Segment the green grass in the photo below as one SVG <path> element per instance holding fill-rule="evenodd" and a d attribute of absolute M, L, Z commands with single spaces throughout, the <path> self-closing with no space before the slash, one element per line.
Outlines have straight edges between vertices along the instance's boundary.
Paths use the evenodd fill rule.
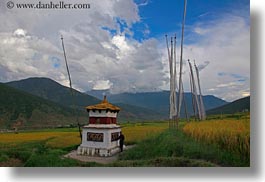
<path fill-rule="evenodd" d="M 216 165 L 212 163 L 201 160 L 191 159 L 186 158 L 182 157 L 157 157 L 157 158 L 145 160 L 125 160 L 117 161 L 111 164 L 110 164 L 106 166 L 113 167 L 215 167 Z"/>
<path fill-rule="evenodd" d="M 0 165 L 2 161 L 3 162 L 6 162 L 12 166 L 12 164 L 10 164 L 9 160 L 16 159 L 22 162 L 19 166 L 20 167 L 52 167 L 50 166 L 57 167 L 78 166 L 80 166 L 79 162 L 71 159 L 64 159 L 62 156 L 72 149 L 52 149 L 45 146 L 46 141 L 42 141 L 40 142 L 31 142 L 20 144 L 8 146 L 6 145 L 1 145 L 0 148 Z"/>
<path fill-rule="evenodd" d="M 0 144 L 0 166 L 50 167 L 71 167 L 75 166 L 88 167 L 148 167 L 200 167 L 223 166 L 249 166 L 249 161 L 244 160 L 239 156 L 223 149 L 222 149 L 216 145 L 199 142 L 185 135 L 181 130 L 177 131 L 172 129 L 168 129 L 159 134 L 150 135 L 147 139 L 139 141 L 135 147 L 125 151 L 120 155 L 118 160 L 110 164 L 100 164 L 93 162 L 86 163 L 63 157 L 64 155 L 77 148 L 77 145 L 75 145 L 63 148 L 52 148 L 46 145 L 48 140 L 36 141 L 33 142 Z M 68 128 L 66 129 L 58 129 L 44 130 L 47 131 L 68 132 L 77 131 L 77 128 Z M 136 124 L 123 124 L 127 127 L 132 126 L 155 125 L 160 123 L 140 123 Z M 180 129 L 186 123 L 180 122 Z"/>
<path fill-rule="evenodd" d="M 126 151 L 120 156 L 120 160 L 121 164 L 127 161 L 131 163 L 132 160 L 141 161 L 146 161 L 141 164 L 152 164 L 152 162 L 146 162 L 151 161 L 158 159 L 162 159 L 162 164 L 165 159 L 171 159 L 176 162 L 174 164 L 177 166 L 184 164 L 178 161 L 193 160 L 200 160 L 202 166 L 209 164 L 213 166 L 215 165 L 226 166 L 249 166 L 249 161 L 243 161 L 240 157 L 229 152 L 221 149 L 216 146 L 197 142 L 191 138 L 184 135 L 181 131 L 171 130 L 167 130 L 161 134 L 153 137 L 141 142 L 134 148 L 130 150 Z M 208 163 L 206 164 L 202 162 Z"/>

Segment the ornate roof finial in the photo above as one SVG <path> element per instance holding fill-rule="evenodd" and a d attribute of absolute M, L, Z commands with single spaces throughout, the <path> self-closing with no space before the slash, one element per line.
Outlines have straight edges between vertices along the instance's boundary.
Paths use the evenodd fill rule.
<path fill-rule="evenodd" d="M 107 96 L 105 94 L 102 102 L 105 103 L 107 102 Z"/>

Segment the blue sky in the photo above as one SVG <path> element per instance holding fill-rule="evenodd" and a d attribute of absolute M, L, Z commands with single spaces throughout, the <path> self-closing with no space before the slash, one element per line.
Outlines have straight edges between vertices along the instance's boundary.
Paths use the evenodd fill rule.
<path fill-rule="evenodd" d="M 177 37 L 177 57 L 179 58 L 180 51 L 179 46 L 181 34 L 181 27 L 183 12 L 183 0 L 90 0 L 91 8 L 87 10 L 57 10 L 51 9 L 47 10 L 6 8 L 6 3 L 10 0 L 2 0 L 0 6 L 0 83 L 32 77 L 48 77 L 64 85 L 69 85 L 63 57 L 60 38 L 63 34 L 74 88 L 83 91 L 94 89 L 110 89 L 111 93 L 132 92 L 149 92 L 161 90 L 169 90 L 169 70 L 167 53 L 165 41 L 165 34 L 172 37 L 175 33 Z M 183 60 L 184 58 L 184 65 L 183 79 L 185 91 L 189 91 L 189 79 L 186 59 L 195 60 L 200 70 L 201 83 L 203 95 L 214 95 L 223 99 L 230 101 L 246 96 L 250 94 L 250 31 L 249 0 L 187 0 L 187 12 L 185 28 Z M 87 0 L 63 0 L 70 3 L 87 3 Z M 36 0 L 25 0 L 26 3 L 36 3 Z M 44 3 L 51 0 L 40 0 Z M 14 0 L 16 4 L 22 0 Z"/>
<path fill-rule="evenodd" d="M 133 26 L 134 34 L 134 38 L 141 40 L 145 38 L 154 37 L 158 37 L 163 36 L 168 33 L 180 33 L 183 14 L 183 8 L 184 0 L 134 0 L 139 6 L 139 13 L 141 18 L 141 22 L 137 23 Z M 187 0 L 186 29 L 186 36 L 190 36 L 188 35 L 191 34 L 189 27 L 199 22 L 203 22 L 205 26 L 224 16 L 235 15 L 244 17 L 249 24 L 250 4 L 249 0 Z M 146 24 L 150 32 L 148 36 L 144 36 L 143 32 L 146 28 Z"/>
<path fill-rule="evenodd" d="M 231 32 L 227 31 L 227 33 L 223 35 L 213 32 L 211 34 L 203 33 L 211 29 L 214 31 L 215 27 L 221 26 L 218 24 L 223 24 L 227 26 L 226 28 L 230 28 L 229 26 L 238 26 L 238 20 L 243 21 L 245 25 L 244 28 L 249 29 L 250 25 L 250 0 L 225 0 L 219 1 L 215 0 L 187 0 L 187 12 L 186 16 L 184 46 L 189 46 L 193 48 L 197 43 L 197 50 L 200 46 L 200 43 L 205 44 L 205 42 L 210 44 L 214 38 L 209 37 L 216 37 L 220 36 L 220 40 L 216 44 L 223 44 L 215 49 L 220 49 L 234 43 L 226 39 L 234 38 L 236 33 L 233 33 L 233 27 L 231 27 Z M 177 37 L 177 43 L 180 44 L 181 26 L 183 14 L 183 8 L 184 0 L 173 1 L 153 0 L 134 0 L 139 6 L 139 14 L 141 18 L 141 21 L 135 24 L 132 29 L 133 29 L 134 33 L 133 37 L 140 41 L 150 38 L 155 38 L 159 40 L 160 44 L 164 44 L 164 35 L 168 34 L 172 36 L 176 33 Z M 209 88 L 208 90 L 218 91 L 216 90 L 222 88 L 227 89 L 245 84 L 245 91 L 242 90 L 242 96 L 250 94 L 249 89 L 249 72 L 247 72 L 223 68 L 216 66 L 212 68 L 221 71 L 215 75 L 217 79 L 221 79 L 226 80 L 227 83 L 222 83 L 213 88 Z M 225 64 L 227 64 L 234 68 L 238 67 L 240 69 L 238 62 L 234 64 L 230 61 Z M 224 99 L 231 100 L 235 98 L 234 96 L 225 96 Z M 196 54 L 194 58 L 185 56 L 184 59 L 197 59 Z M 215 60 L 204 60 L 212 63 L 209 65 L 213 65 Z M 246 67 L 250 66 L 247 59 L 245 61 Z M 148 34 L 143 33 L 148 29 Z M 199 60 L 200 64 L 203 64 L 202 60 Z M 225 92 L 225 90 L 219 90 L 219 92 Z M 225 50 L 222 54 L 226 54 Z M 221 28 L 217 31 L 222 31 Z M 237 53 L 235 52 L 235 58 Z"/>

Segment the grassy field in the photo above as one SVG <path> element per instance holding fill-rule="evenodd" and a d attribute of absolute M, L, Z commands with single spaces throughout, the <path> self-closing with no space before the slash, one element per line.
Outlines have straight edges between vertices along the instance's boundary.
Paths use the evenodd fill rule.
<path fill-rule="evenodd" d="M 126 124 L 122 125 L 122 131 L 126 137 L 125 144 L 134 144 L 139 142 L 146 138 L 148 138 L 162 132 L 163 131 L 168 128 L 168 123 L 166 122 L 161 122 L 157 123 L 153 122 L 154 123 L 144 123 Z"/>
<path fill-rule="evenodd" d="M 70 166 L 249 166 L 249 117 L 245 118 L 234 118 L 218 120 L 214 119 L 209 121 L 199 122 L 181 123 L 180 130 L 168 129 L 168 123 L 164 122 L 141 123 L 127 124 L 122 124 L 122 130 L 125 136 L 125 144 L 136 144 L 136 147 L 126 151 L 120 155 L 119 160 L 113 163 L 105 165 L 93 162 L 87 163 L 81 162 L 74 160 L 61 157 L 77 147 L 80 143 L 79 133 L 77 128 L 55 129 L 36 131 L 21 132 L 17 134 L 13 133 L 4 133 L 0 134 L 0 166 Z"/>
<path fill-rule="evenodd" d="M 184 133 L 198 141 L 204 142 L 208 144 L 213 144 L 217 145 L 221 148 L 229 151 L 242 157 L 243 161 L 244 160 L 250 161 L 250 124 L 249 120 L 237 120 L 228 119 L 224 120 L 220 120 L 200 122 L 193 122 L 186 124 L 183 129 Z"/>
<path fill-rule="evenodd" d="M 14 145 L 22 143 L 29 142 L 46 141 L 45 144 L 47 147 L 56 148 L 65 148 L 80 144 L 81 140 L 80 139 L 78 130 L 76 128 L 68 129 L 48 129 L 41 131 L 37 131 L 21 132 L 16 134 L 14 133 L 4 133 L 0 134 L 0 144 Z M 134 144 L 145 138 L 156 134 L 165 130 L 169 125 L 165 122 L 160 122 L 158 123 L 145 123 L 123 124 L 122 127 L 122 131 L 126 137 L 126 144 Z"/>
<path fill-rule="evenodd" d="M 61 156 L 76 148 L 80 144 L 80 140 L 79 133 L 77 128 L 71 128 L 63 129 L 47 129 L 40 131 L 29 131 L 16 133 L 0 133 L 0 166 L 81 166 L 86 165 L 84 166 L 97 165 L 92 163 L 88 164 L 84 164 L 70 159 L 62 159 Z M 167 123 L 163 122 L 158 123 L 144 123 L 126 124 L 122 125 L 122 130 L 126 138 L 125 144 L 135 144 L 148 137 L 153 136 L 161 132 L 167 128 Z"/>

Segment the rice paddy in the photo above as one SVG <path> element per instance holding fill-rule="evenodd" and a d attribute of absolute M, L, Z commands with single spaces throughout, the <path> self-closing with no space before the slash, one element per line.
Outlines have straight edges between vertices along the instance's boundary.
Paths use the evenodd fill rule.
<path fill-rule="evenodd" d="M 168 130 L 168 122 L 134 123 L 122 124 L 122 131 L 125 136 L 125 145 L 138 144 L 133 150 L 125 152 L 122 159 L 118 161 L 114 165 L 121 166 L 131 166 L 126 160 L 140 160 L 139 165 L 146 162 L 152 166 L 153 164 L 147 162 L 153 157 L 160 160 L 160 157 L 168 159 L 172 158 L 176 159 L 195 160 L 210 161 L 211 165 L 230 166 L 249 166 L 250 160 L 250 120 L 248 116 L 242 119 L 231 118 L 210 120 L 199 122 L 180 122 L 180 131 L 174 130 Z M 61 156 L 76 148 L 81 142 L 77 128 L 52 129 L 39 131 L 27 131 L 16 133 L 0 133 L 0 166 L 72 166 L 93 165 L 80 163 L 72 160 L 61 159 Z M 19 158 L 19 164 L 11 162 Z M 172 163 L 173 166 L 178 164 Z M 167 162 L 163 165 L 167 166 Z"/>
<path fill-rule="evenodd" d="M 184 133 L 198 141 L 205 142 L 211 144 L 215 144 L 222 148 L 239 155 L 244 158 L 249 159 L 250 155 L 250 125 L 249 118 L 246 118 L 246 120 L 236 120 L 232 119 L 220 120 L 211 121 L 197 122 L 193 122 L 186 124 L 183 128 Z"/>
<path fill-rule="evenodd" d="M 81 141 L 79 136 L 79 132 L 75 129 L 66 131 L 63 128 L 61 132 L 59 128 L 54 130 L 47 131 L 29 132 L 23 132 L 15 134 L 16 133 L 4 133 L 0 134 L 0 144 L 11 145 L 23 143 L 27 142 L 42 141 L 46 141 L 46 146 L 53 148 L 64 148 L 74 146 L 80 144 Z M 126 144 L 133 144 L 150 136 L 157 134 L 161 132 L 167 128 L 167 123 L 148 123 L 146 124 L 126 124 L 122 127 L 122 131 L 126 138 L 125 137 Z"/>
<path fill-rule="evenodd" d="M 126 125 L 122 128 L 122 132 L 123 132 L 126 138 L 126 143 L 129 144 L 136 143 L 144 139 L 152 136 L 162 132 L 163 131 L 168 128 L 168 124 L 165 122 L 163 123 L 153 123 L 141 124 L 137 124 L 126 126 Z"/>

